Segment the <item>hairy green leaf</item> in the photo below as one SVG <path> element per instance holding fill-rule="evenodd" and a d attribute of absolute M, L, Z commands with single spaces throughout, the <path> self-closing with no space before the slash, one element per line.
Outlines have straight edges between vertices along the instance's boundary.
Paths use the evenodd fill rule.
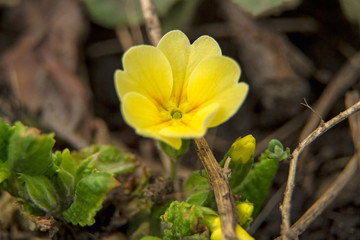
<path fill-rule="evenodd" d="M 9 140 L 12 133 L 12 128 L 7 124 L 0 118 L 0 162 L 3 162 L 7 160 L 8 150 Z"/>
<path fill-rule="evenodd" d="M 57 199 L 56 192 L 50 181 L 47 177 L 43 176 L 33 176 L 19 173 L 20 177 L 25 183 L 25 187 L 29 198 L 37 207 L 46 212 L 50 212 L 56 209 L 57 207 Z"/>
<path fill-rule="evenodd" d="M 66 221 L 70 222 L 75 225 L 79 224 L 79 225 L 83 226 L 88 225 L 92 225 L 95 221 L 94 217 L 97 211 L 101 209 L 103 200 L 105 199 L 107 192 L 111 189 L 116 186 L 115 180 L 110 173 L 102 172 L 96 172 L 81 179 L 76 186 L 74 202 L 70 206 L 66 211 L 62 214 Z"/>
<path fill-rule="evenodd" d="M 0 183 L 1 183 L 8 178 L 11 174 L 10 168 L 9 167 L 7 163 L 8 162 L 1 162 L 0 160 Z"/>
<path fill-rule="evenodd" d="M 55 143 L 54 134 L 41 135 L 37 129 L 33 128 L 28 128 L 24 126 L 18 122 L 14 127 L 14 132 L 10 138 L 8 152 L 8 162 L 11 169 L 16 172 L 21 173 L 33 175 L 39 175 L 44 174 L 51 169 L 53 164 L 52 157 L 52 149 Z"/>
<path fill-rule="evenodd" d="M 164 231 L 164 239 L 202 239 L 200 238 L 188 238 L 191 237 L 199 237 L 199 233 L 207 232 L 209 231 L 207 225 L 210 224 L 211 220 L 217 216 L 217 213 L 209 208 L 195 205 L 184 202 L 180 203 L 174 200 L 166 212 L 162 217 L 164 223 L 166 228 Z M 201 229 L 201 232 L 197 231 Z"/>

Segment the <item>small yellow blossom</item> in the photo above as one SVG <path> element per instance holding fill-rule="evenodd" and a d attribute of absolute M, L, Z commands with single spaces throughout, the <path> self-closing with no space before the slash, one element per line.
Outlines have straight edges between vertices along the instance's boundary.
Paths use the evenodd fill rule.
<path fill-rule="evenodd" d="M 208 36 L 199 37 L 192 45 L 185 34 L 178 30 L 174 30 L 164 35 L 157 47 L 142 45 L 133 47 L 126 51 L 122 60 L 124 70 L 116 70 L 115 75 L 116 90 L 121 102 L 121 111 L 126 122 L 136 130 L 137 134 L 147 137 L 158 139 L 177 149 L 181 147 L 181 138 L 199 138 L 205 135 L 207 128 L 217 126 L 227 120 L 235 114 L 245 99 L 248 91 L 248 85 L 242 82 L 238 83 L 241 71 L 239 65 L 232 59 L 222 55 L 220 47 L 214 39 Z"/>
<path fill-rule="evenodd" d="M 256 142 L 255 138 L 251 135 L 247 135 L 247 136 L 238 138 L 232 145 L 231 155 L 230 155 L 233 161 L 237 161 L 241 159 L 243 164 L 247 163 L 251 158 L 254 154 L 256 145 Z"/>
<path fill-rule="evenodd" d="M 239 218 L 239 222 L 241 226 L 242 225 L 248 222 L 248 221 L 252 221 L 251 218 L 254 208 L 254 206 L 252 203 L 248 202 L 241 202 L 236 206 L 238 211 Z"/>
<path fill-rule="evenodd" d="M 212 233 L 210 237 L 211 240 L 221 240 L 222 238 L 222 234 L 220 220 L 218 216 L 213 222 L 214 227 L 213 225 Z M 239 240 L 254 240 L 254 238 L 250 235 L 238 224 L 236 226 L 236 234 Z"/>

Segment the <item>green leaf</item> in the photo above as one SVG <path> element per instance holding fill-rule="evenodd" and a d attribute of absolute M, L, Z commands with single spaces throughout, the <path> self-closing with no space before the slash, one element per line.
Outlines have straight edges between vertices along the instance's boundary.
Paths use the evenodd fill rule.
<path fill-rule="evenodd" d="M 207 172 L 203 170 L 202 169 L 200 174 L 200 171 L 195 171 L 189 176 L 185 182 L 184 187 L 185 192 L 189 195 L 188 196 L 186 200 L 187 203 L 194 204 L 200 206 L 212 207 L 215 203 L 215 200 L 213 192 L 209 185 Z"/>
<path fill-rule="evenodd" d="M 114 28 L 123 25 L 131 26 L 135 24 L 143 23 L 143 17 L 139 1 L 129 0 L 84 0 L 85 7 L 89 13 L 92 20 L 97 23 L 106 27 Z M 155 0 L 154 3 L 156 7 L 158 14 L 161 16 L 168 12 L 169 8 L 179 0 Z"/>
<path fill-rule="evenodd" d="M 135 168 L 134 159 L 135 161 L 135 156 L 131 154 L 125 153 L 119 150 L 119 149 L 109 145 L 98 145 L 98 150 L 99 148 L 100 155 L 98 159 L 95 164 L 96 169 L 100 171 L 104 171 L 112 173 L 114 176 L 133 172 Z"/>
<path fill-rule="evenodd" d="M 288 148 L 284 151 L 282 148 L 282 144 L 277 140 L 271 140 L 269 143 L 268 148 L 265 152 L 260 155 L 260 161 L 256 163 L 254 167 L 250 172 L 247 178 L 243 181 L 241 185 L 233 189 L 233 193 L 236 194 L 241 193 L 243 199 L 245 199 L 254 204 L 254 210 L 253 215 L 256 215 L 260 210 L 267 197 L 268 193 L 273 181 L 273 179 L 277 171 L 279 162 L 284 159 L 288 158 L 290 155 L 290 151 Z"/>
<path fill-rule="evenodd" d="M 69 150 L 67 149 L 66 149 L 62 151 L 64 152 L 56 152 L 57 158 L 58 159 L 59 159 L 57 164 L 59 167 L 75 177 L 76 171 L 73 158 Z M 55 163 L 55 160 L 54 161 Z"/>
<path fill-rule="evenodd" d="M 8 150 L 9 139 L 12 133 L 12 128 L 7 124 L 0 118 L 0 162 L 3 162 L 7 160 Z"/>
<path fill-rule="evenodd" d="M 340 0 L 340 5 L 345 16 L 348 20 L 349 21 L 355 24 L 356 24 L 360 25 L 360 14 L 359 16 L 360 8 L 360 1 L 358 0 Z"/>
<path fill-rule="evenodd" d="M 204 191 L 199 191 L 189 195 L 187 199 L 186 200 L 187 203 L 194 204 L 200 206 L 212 207 L 214 205 L 215 201 L 213 191 L 207 190 L 202 190 Z"/>
<path fill-rule="evenodd" d="M 202 171 L 194 171 L 186 180 L 184 186 L 184 190 L 187 192 L 193 192 L 205 190 L 209 190 L 210 188 L 210 186 L 208 180 L 208 176 L 205 170 L 200 170 Z"/>
<path fill-rule="evenodd" d="M 9 177 L 10 177 L 11 173 L 10 169 L 7 163 L 8 162 L 1 162 L 0 160 L 0 183 L 1 183 Z"/>
<path fill-rule="evenodd" d="M 39 175 L 44 174 L 52 169 L 53 165 L 52 158 L 52 149 L 55 143 L 54 134 L 41 135 L 37 129 L 33 128 L 28 128 L 24 126 L 19 122 L 14 125 L 14 132 L 10 138 L 8 152 L 8 160 L 9 166 L 12 170 L 16 172 L 21 173 L 32 175 Z"/>
<path fill-rule="evenodd" d="M 143 237 L 139 240 L 163 240 L 161 238 L 152 236 L 146 236 L 144 237 Z"/>
<path fill-rule="evenodd" d="M 107 193 L 114 187 L 116 186 L 115 180 L 110 173 L 102 172 L 98 172 L 87 176 L 81 179 L 76 186 L 75 197 L 74 201 L 67 210 L 62 213 L 62 214 L 66 221 L 70 222 L 75 225 L 79 224 L 80 226 L 91 225 L 95 223 L 94 217 L 96 214 L 96 212 L 102 208 L 102 203 L 105 198 Z"/>
<path fill-rule="evenodd" d="M 72 155 L 75 160 L 77 167 L 77 175 L 86 175 L 90 173 L 95 169 L 99 171 L 105 171 L 111 173 L 115 176 L 123 174 L 132 173 L 135 169 L 135 156 L 132 154 L 126 153 L 115 147 L 108 145 L 96 145 L 83 149 L 78 152 L 73 152 Z"/>
<path fill-rule="evenodd" d="M 175 29 L 186 29 L 192 22 L 197 10 L 199 5 L 201 4 L 202 0 L 180 0 L 182 1 L 177 1 L 169 10 L 166 15 L 162 18 L 162 26 L 163 32 L 167 32 L 172 30 Z"/>
<path fill-rule="evenodd" d="M 270 14 L 275 13 L 279 13 L 282 11 L 294 8 L 298 6 L 301 2 L 301 0 L 232 0 L 237 4 L 245 11 L 250 14 L 254 16 L 261 16 Z"/>
<path fill-rule="evenodd" d="M 29 198 L 37 207 L 46 212 L 50 212 L 56 209 L 57 205 L 57 199 L 56 192 L 50 181 L 47 177 L 43 176 L 34 176 L 23 174 L 19 174 L 21 179 L 25 182 L 25 187 Z"/>
<path fill-rule="evenodd" d="M 164 223 L 166 228 L 164 231 L 164 239 L 192 239 L 190 238 L 186 238 L 202 232 L 197 231 L 201 229 L 203 232 L 209 231 L 207 225 L 210 224 L 211 220 L 217 216 L 217 213 L 209 208 L 198 206 L 184 202 L 180 203 L 174 200 L 166 212 L 162 217 Z"/>

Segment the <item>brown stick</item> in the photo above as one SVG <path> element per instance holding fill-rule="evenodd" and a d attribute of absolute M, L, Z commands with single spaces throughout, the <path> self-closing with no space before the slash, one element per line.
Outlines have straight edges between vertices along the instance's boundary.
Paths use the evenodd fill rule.
<path fill-rule="evenodd" d="M 146 27 L 151 43 L 155 46 L 157 45 L 161 38 L 162 37 L 161 26 L 159 19 L 157 15 L 155 7 L 152 1 L 153 0 L 140 0 L 140 2 L 142 10 L 144 17 Z"/>
<path fill-rule="evenodd" d="M 348 117 L 352 114 L 360 110 L 360 100 L 358 102 L 343 112 L 342 112 L 327 122 L 323 124 L 317 128 L 301 142 L 299 143 L 298 147 L 294 150 L 292 154 L 292 158 L 290 162 L 289 171 L 289 175 L 286 187 L 283 203 L 280 209 L 282 216 L 282 220 L 281 233 L 282 239 L 289 239 L 289 234 L 291 233 L 290 228 L 290 216 L 291 200 L 292 194 L 295 184 L 295 180 L 296 170 L 298 159 L 300 154 L 304 149 L 307 146 L 311 143 L 317 138 L 324 133 L 334 126 Z"/>
<path fill-rule="evenodd" d="M 299 235 L 304 232 L 311 223 L 323 212 L 325 208 L 329 206 L 333 201 L 339 193 L 346 185 L 351 179 L 358 169 L 358 163 L 357 165 L 358 158 L 355 154 L 349 161 L 344 169 L 337 178 L 327 190 L 300 218 L 291 228 L 291 231 L 297 235 Z M 275 239 L 277 240 L 282 239 L 286 239 L 282 236 Z"/>
<path fill-rule="evenodd" d="M 219 213 L 220 221 L 221 223 L 222 239 L 227 240 L 238 240 L 235 229 L 237 223 L 239 218 L 238 214 L 230 188 L 228 182 L 228 178 L 221 167 L 220 167 L 208 145 L 204 138 L 194 139 L 197 153 L 209 177 L 211 185 L 212 185 Z"/>

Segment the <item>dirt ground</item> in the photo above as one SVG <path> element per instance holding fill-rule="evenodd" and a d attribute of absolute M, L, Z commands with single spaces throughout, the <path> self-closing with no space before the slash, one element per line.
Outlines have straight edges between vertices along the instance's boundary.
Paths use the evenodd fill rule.
<path fill-rule="evenodd" d="M 292 150 L 315 128 L 320 124 L 320 119 L 327 121 L 346 109 L 345 97 L 360 90 L 360 25 L 351 22 L 345 17 L 337 0 L 303 0 L 296 8 L 254 19 L 227 1 L 202 0 L 189 22 L 181 28 L 192 41 L 201 35 L 208 34 L 217 40 L 224 54 L 237 60 L 242 68 L 241 80 L 250 84 L 250 92 L 245 104 L 233 118 L 215 129 L 210 129 L 206 137 L 217 158 L 221 159 L 233 141 L 240 136 L 253 134 L 257 141 L 256 157 L 264 149 L 271 138 L 279 139 Z M 161 161 L 155 143 L 151 140 L 140 137 L 123 121 L 113 83 L 114 70 L 121 67 L 121 57 L 125 49 L 132 44 L 149 43 L 144 26 L 107 28 L 96 23 L 91 19 L 82 1 L 64 0 L 55 4 L 49 0 L 6 1 L 0 0 L 0 116 L 10 122 L 21 121 L 47 132 L 55 131 L 57 140 L 56 148 L 78 149 L 93 143 L 109 143 L 125 146 L 139 157 L 144 164 L 152 168 L 155 175 L 162 175 L 165 168 Z M 356 152 L 349 124 L 345 119 L 310 145 L 300 157 L 296 177 L 296 185 L 292 201 L 291 222 L 296 222 L 304 213 L 329 187 Z M 360 173 L 357 169 L 346 187 L 336 196 L 335 201 L 301 234 L 300 239 L 360 239 Z M 289 160 L 281 163 L 265 209 L 249 230 L 256 240 L 273 239 L 280 235 L 281 217 L 279 209 L 288 174 Z M 0 239 L 28 239 L 38 237 L 46 238 L 47 233 L 27 230 L 27 226 L 19 224 L 20 215 L 9 208 L 9 212 L 1 211 L 0 215 L 9 214 L 9 222 L 0 227 Z M 75 239 L 127 239 L 120 232 L 126 230 L 126 225 L 111 228 L 111 234 L 105 231 L 106 219 L 95 226 L 73 231 L 82 232 Z M 182 180 L 193 170 L 203 168 L 193 149 L 181 161 L 179 175 Z M 112 218 L 113 210 L 110 206 L 99 213 L 98 219 Z M 15 204 L 2 193 L 0 203 Z M 130 41 L 125 41 L 126 36 L 130 36 Z M 174 23 L 173 28 L 180 28 Z"/>

